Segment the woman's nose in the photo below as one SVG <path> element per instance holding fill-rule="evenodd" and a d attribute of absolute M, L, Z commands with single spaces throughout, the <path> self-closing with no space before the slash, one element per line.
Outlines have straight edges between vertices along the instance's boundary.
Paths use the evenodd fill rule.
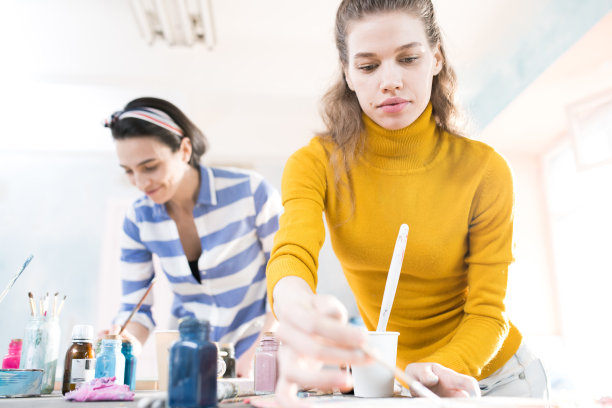
<path fill-rule="evenodd" d="M 382 66 L 381 73 L 380 89 L 383 91 L 399 90 L 403 88 L 403 83 L 402 79 L 401 74 L 397 68 L 391 65 Z"/>

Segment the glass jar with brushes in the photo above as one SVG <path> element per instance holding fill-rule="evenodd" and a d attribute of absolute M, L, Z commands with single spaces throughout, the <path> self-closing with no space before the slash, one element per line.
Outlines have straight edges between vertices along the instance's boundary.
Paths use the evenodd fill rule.
<path fill-rule="evenodd" d="M 55 384 L 57 361 L 59 352 L 60 330 L 59 322 L 57 316 L 31 316 L 27 323 L 24 336 L 20 364 L 20 369 L 40 369 L 44 370 L 41 390 L 41 394 L 48 394 L 52 392 Z"/>

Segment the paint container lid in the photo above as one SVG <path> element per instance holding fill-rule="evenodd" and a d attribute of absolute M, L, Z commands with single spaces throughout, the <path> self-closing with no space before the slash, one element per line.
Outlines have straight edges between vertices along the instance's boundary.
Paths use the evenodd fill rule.
<path fill-rule="evenodd" d="M 116 334 L 108 334 L 104 336 L 105 341 L 106 340 L 121 340 L 121 336 Z"/>
<path fill-rule="evenodd" d="M 74 325 L 72 331 L 72 340 L 77 341 L 92 342 L 93 338 L 93 326 L 89 325 Z"/>

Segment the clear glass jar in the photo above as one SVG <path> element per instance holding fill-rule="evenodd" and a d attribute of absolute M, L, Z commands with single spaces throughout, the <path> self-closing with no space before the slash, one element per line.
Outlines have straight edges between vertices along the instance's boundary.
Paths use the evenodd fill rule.
<path fill-rule="evenodd" d="M 60 328 L 57 317 L 30 317 L 25 329 L 25 335 L 23 341 L 22 352 L 20 364 L 20 369 L 40 369 L 44 370 L 41 391 L 42 394 L 48 394 L 52 392 L 55 384 L 57 361 L 59 352 Z"/>
<path fill-rule="evenodd" d="M 265 332 L 260 340 L 259 345 L 255 352 L 254 373 L 254 386 L 255 394 L 259 395 L 266 394 L 271 394 L 275 392 L 276 383 L 278 378 L 278 368 L 277 353 L 279 345 L 279 341 L 274 336 L 274 332 Z"/>

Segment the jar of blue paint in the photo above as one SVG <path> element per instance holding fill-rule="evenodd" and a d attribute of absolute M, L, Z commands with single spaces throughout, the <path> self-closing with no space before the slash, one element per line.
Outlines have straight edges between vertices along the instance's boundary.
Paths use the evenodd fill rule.
<path fill-rule="evenodd" d="M 185 408 L 205 408 L 217 406 L 217 347 L 209 341 L 209 333 L 210 327 L 208 321 L 188 317 L 181 320 L 178 327 L 180 339 L 171 346 L 169 354 L 169 365 L 168 404 L 170 408 L 180 407 Z"/>
<path fill-rule="evenodd" d="M 132 344 L 129 340 L 123 339 L 122 344 L 121 352 L 125 358 L 125 362 L 124 383 L 130 387 L 130 390 L 134 391 L 136 382 L 136 357 L 132 353 Z"/>
<path fill-rule="evenodd" d="M 116 377 L 115 382 L 117 384 L 124 384 L 125 366 L 126 359 L 125 358 L 121 351 L 122 343 L 121 338 L 117 335 L 108 335 L 102 340 L 100 354 L 97 356 L 95 374 L 95 378 L 110 377 Z"/>

